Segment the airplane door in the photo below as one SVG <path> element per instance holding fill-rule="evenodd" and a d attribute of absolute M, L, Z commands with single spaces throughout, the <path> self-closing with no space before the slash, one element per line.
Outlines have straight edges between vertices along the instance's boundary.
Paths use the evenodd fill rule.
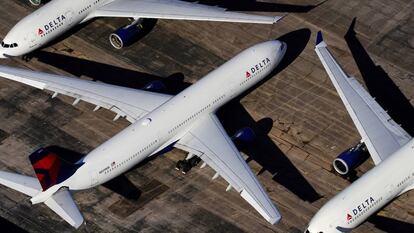
<path fill-rule="evenodd" d="M 33 47 L 37 45 L 37 37 L 39 33 L 39 37 L 42 33 L 45 33 L 41 30 L 43 29 L 38 29 L 40 30 L 36 33 L 37 32 L 31 32 L 26 35 L 25 39 L 29 45 L 29 47 Z"/>
<path fill-rule="evenodd" d="M 395 186 L 392 184 L 391 184 L 386 187 L 387 193 L 387 200 L 390 200 L 394 198 Z"/>
<path fill-rule="evenodd" d="M 70 10 L 66 12 L 65 15 L 66 19 L 68 23 L 68 25 L 72 25 L 73 23 L 74 12 L 71 10 Z"/>
<path fill-rule="evenodd" d="M 95 170 L 91 170 L 89 174 L 90 174 L 91 182 L 91 187 L 92 187 L 98 184 L 98 172 Z"/>

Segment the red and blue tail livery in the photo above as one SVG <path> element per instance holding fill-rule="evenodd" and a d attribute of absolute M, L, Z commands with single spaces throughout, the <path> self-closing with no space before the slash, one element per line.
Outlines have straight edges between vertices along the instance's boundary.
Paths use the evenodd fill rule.
<path fill-rule="evenodd" d="M 64 181 L 75 173 L 76 171 L 83 164 L 71 163 L 66 161 L 62 159 L 54 152 L 47 148 L 41 148 L 36 151 L 29 156 L 32 165 L 34 170 L 43 190 L 44 191 L 51 187 Z"/>

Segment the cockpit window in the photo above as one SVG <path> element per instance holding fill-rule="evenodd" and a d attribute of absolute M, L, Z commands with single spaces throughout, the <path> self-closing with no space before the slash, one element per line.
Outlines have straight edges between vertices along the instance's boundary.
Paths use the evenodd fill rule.
<path fill-rule="evenodd" d="M 13 48 L 18 47 L 18 44 L 16 43 L 8 44 L 4 43 L 4 41 L 1 42 L 1 47 L 6 48 Z"/>

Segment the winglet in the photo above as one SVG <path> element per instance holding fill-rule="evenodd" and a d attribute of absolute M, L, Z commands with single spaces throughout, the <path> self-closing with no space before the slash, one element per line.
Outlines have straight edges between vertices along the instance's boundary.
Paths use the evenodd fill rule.
<path fill-rule="evenodd" d="M 325 47 L 327 46 L 323 39 L 322 32 L 320 31 L 318 31 L 316 39 L 316 47 Z"/>
<path fill-rule="evenodd" d="M 286 15 L 282 16 L 275 16 L 273 19 L 273 24 L 277 23 L 278 22 L 284 18 L 285 16 Z"/>

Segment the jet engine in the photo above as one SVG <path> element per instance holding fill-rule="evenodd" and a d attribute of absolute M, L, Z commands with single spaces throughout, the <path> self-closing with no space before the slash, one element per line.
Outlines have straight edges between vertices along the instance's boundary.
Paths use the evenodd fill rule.
<path fill-rule="evenodd" d="M 32 5 L 37 6 L 41 4 L 41 0 L 29 0 L 29 1 Z"/>
<path fill-rule="evenodd" d="M 150 82 L 146 85 L 145 85 L 143 89 L 149 91 L 156 92 L 160 92 L 166 90 L 166 86 L 165 85 L 162 81 L 158 80 L 156 80 L 151 82 Z"/>
<path fill-rule="evenodd" d="M 237 131 L 231 138 L 233 141 L 238 142 L 248 143 L 253 142 L 256 137 L 256 135 L 252 128 L 246 127 Z"/>
<path fill-rule="evenodd" d="M 42 0 L 44 1 L 40 0 L 29 0 L 30 3 L 35 6 L 39 6 L 40 4 L 49 2 L 51 0 Z"/>
<path fill-rule="evenodd" d="M 138 18 L 140 19 L 135 19 L 131 24 L 124 26 L 118 29 L 114 32 L 110 34 L 109 39 L 112 46 L 117 49 L 121 49 L 127 46 L 129 46 L 136 42 L 146 34 L 155 26 L 156 20 L 152 19 L 144 19 Z"/>
<path fill-rule="evenodd" d="M 355 146 L 341 153 L 333 162 L 333 166 L 336 172 L 337 172 L 342 175 L 347 175 L 351 171 L 358 167 L 360 165 L 369 157 L 369 153 L 364 143 L 362 142 Z"/>

